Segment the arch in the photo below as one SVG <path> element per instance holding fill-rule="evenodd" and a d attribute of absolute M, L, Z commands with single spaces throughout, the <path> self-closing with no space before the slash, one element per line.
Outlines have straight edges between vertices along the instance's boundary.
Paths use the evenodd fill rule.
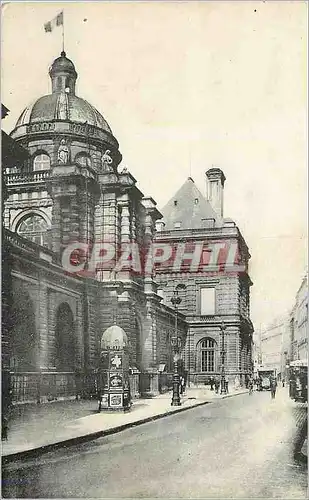
<path fill-rule="evenodd" d="M 27 216 L 35 214 L 41 216 L 45 220 L 47 224 L 49 230 L 51 227 L 51 221 L 47 214 L 41 210 L 34 208 L 30 208 L 32 209 L 27 209 L 22 211 L 18 214 L 16 215 L 11 224 L 11 230 L 16 233 L 16 229 L 19 224 L 20 220 Z"/>
<path fill-rule="evenodd" d="M 37 150 L 33 156 L 32 161 L 33 171 L 40 171 L 49 170 L 51 166 L 51 162 L 50 157 L 45 150 Z"/>
<path fill-rule="evenodd" d="M 86 152 L 80 152 L 75 155 L 75 157 L 74 162 L 85 168 L 87 167 L 91 168 L 92 167 L 92 163 L 90 155 Z"/>
<path fill-rule="evenodd" d="M 196 351 L 197 357 L 196 361 L 197 363 L 197 371 L 202 372 L 212 373 L 216 371 L 217 365 L 217 343 L 213 338 L 209 337 L 205 337 L 199 341 L 197 345 Z"/>
<path fill-rule="evenodd" d="M 10 338 L 10 349 L 11 355 L 10 364 L 12 369 L 18 371 L 34 371 L 36 367 L 37 339 L 35 319 L 35 312 L 33 303 L 28 292 L 22 288 L 19 293 L 14 291 L 12 313 L 12 330 Z"/>
<path fill-rule="evenodd" d="M 61 371 L 74 371 L 75 367 L 75 360 L 76 346 L 75 331 L 74 318 L 73 313 L 68 303 L 64 302 L 58 306 L 56 313 L 55 343 L 55 358 L 54 362 L 57 369 Z"/>
<path fill-rule="evenodd" d="M 21 236 L 29 240 L 38 245 L 44 246 L 48 247 L 49 241 L 48 234 L 49 226 L 44 217 L 40 214 L 34 212 L 30 212 L 22 217 L 16 225 L 16 232 Z"/>

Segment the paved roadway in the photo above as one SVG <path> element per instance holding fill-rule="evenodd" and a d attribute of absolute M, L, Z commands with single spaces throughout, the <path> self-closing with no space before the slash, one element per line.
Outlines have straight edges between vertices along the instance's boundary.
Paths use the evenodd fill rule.
<path fill-rule="evenodd" d="M 305 410 L 292 405 L 286 396 L 285 389 L 280 389 L 275 400 L 271 400 L 270 393 L 266 392 L 240 395 L 211 403 L 201 407 L 132 428 L 114 435 L 68 449 L 49 453 L 38 459 L 18 464 L 10 464 L 4 467 L 2 496 L 8 498 L 213 498 L 306 498 L 307 473 L 305 465 L 294 461 L 293 457 L 296 423 L 304 419 Z"/>

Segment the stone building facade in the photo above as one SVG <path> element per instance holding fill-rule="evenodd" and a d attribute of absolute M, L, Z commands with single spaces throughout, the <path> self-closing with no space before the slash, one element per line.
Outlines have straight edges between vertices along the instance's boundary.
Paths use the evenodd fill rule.
<path fill-rule="evenodd" d="M 2 130 L 1 144 L 2 154 L 2 169 L 1 173 L 2 181 L 2 192 L 1 211 L 2 219 L 1 234 L 2 238 L 1 295 L 2 329 L 1 327 L 1 383 L 2 389 L 1 406 L 2 428 L 1 426 L 2 436 L 2 440 L 7 438 L 8 419 L 11 400 L 10 373 L 11 341 L 10 342 L 12 323 L 12 307 L 13 303 L 11 246 L 5 235 L 6 231 L 3 225 L 3 217 L 5 202 L 8 197 L 8 193 L 5 182 L 5 170 L 15 166 L 22 167 L 23 163 L 28 158 L 28 152 L 20 146 L 8 135 Z M 1 118 L 3 119 L 8 115 L 9 111 L 2 103 L 1 108 Z"/>
<path fill-rule="evenodd" d="M 289 315 L 284 315 L 277 318 L 259 332 L 261 351 L 261 365 L 266 368 L 275 368 L 279 379 L 286 379 L 286 367 L 287 363 L 290 358 L 290 342 L 289 319 Z"/>
<path fill-rule="evenodd" d="M 12 140 L 29 153 L 22 168 L 15 164 L 8 166 L 5 175 L 7 198 L 4 209 L 5 239 L 9 244 L 12 264 L 12 327 L 10 335 L 10 365 L 15 401 L 41 401 L 87 395 L 95 392 L 95 374 L 99 361 L 101 336 L 110 325 L 118 324 L 128 336 L 132 376 L 138 376 L 138 383 L 132 379 L 133 393 L 156 393 L 169 382 L 160 372 L 171 372 L 173 368 L 173 346 L 176 338 L 183 361 L 193 380 L 199 381 L 207 375 L 219 373 L 222 345 L 222 319 L 225 326 L 227 372 L 229 376 L 243 378 L 251 369 L 252 326 L 249 316 L 249 291 L 251 284 L 247 271 L 249 252 L 243 237 L 233 221 L 222 218 L 224 174 L 218 168 L 207 172 L 209 193 L 206 201 L 190 178 L 185 185 L 185 199 L 189 196 L 188 210 L 180 214 L 177 210 L 184 207 L 180 196 L 165 207 L 162 215 L 151 197 L 145 197 L 136 185 L 136 180 L 127 169 L 119 166 L 122 159 L 117 140 L 105 119 L 91 104 L 76 95 L 77 72 L 72 61 L 62 52 L 49 69 L 53 93 L 41 97 L 23 111 L 10 135 Z M 154 268 L 156 246 L 162 244 L 170 248 L 184 242 L 189 245 L 201 242 L 224 247 L 226 262 L 217 269 L 211 257 L 206 273 L 168 267 Z M 171 299 L 179 284 L 186 284 L 186 300 L 182 300 L 177 312 L 171 305 Z M 141 268 L 136 270 L 134 251 L 137 247 Z M 203 253 L 202 262 L 207 264 L 209 248 Z M 121 260 L 125 248 L 130 249 L 125 262 Z M 151 264 L 145 272 L 145 262 Z M 159 224 L 164 215 L 164 226 Z"/>
<path fill-rule="evenodd" d="M 308 273 L 307 271 L 303 278 L 300 286 L 297 292 L 294 305 L 290 315 L 290 360 L 293 361 L 300 360 L 308 362 Z"/>
<path fill-rule="evenodd" d="M 5 238 L 11 244 L 13 292 L 13 303 L 10 361 L 15 392 L 20 388 L 18 399 L 28 400 L 64 397 L 87 391 L 87 385 L 98 364 L 100 340 L 105 329 L 116 323 L 124 329 L 129 339 L 130 363 L 133 370 L 146 375 L 141 379 L 145 391 L 156 392 L 159 386 L 158 375 L 160 365 L 172 370 L 171 340 L 175 329 L 174 311 L 161 304 L 152 275 L 146 277 L 128 267 L 114 271 L 120 247 L 134 242 L 145 248 L 150 245 L 154 237 L 156 220 L 161 217 L 153 199 L 145 197 L 136 186 L 136 180 L 125 167 L 119 172 L 119 164 L 122 158 L 118 143 L 106 121 L 94 107 L 76 95 L 75 86 L 77 75 L 74 65 L 63 52 L 53 63 L 49 72 L 52 84 L 52 93 L 42 97 L 23 111 L 10 137 L 30 153 L 22 169 L 15 165 L 6 169 L 6 183 L 8 194 L 4 212 Z M 87 263 L 79 274 L 74 267 L 104 249 L 104 245 L 113 250 L 113 257 L 103 265 L 98 258 L 91 270 Z M 70 254 L 73 273 L 63 265 L 63 257 L 69 245 L 77 242 L 79 247 L 73 260 Z M 178 333 L 184 345 L 187 326 L 181 314 L 178 319 Z"/>
<path fill-rule="evenodd" d="M 171 258 L 157 268 L 155 277 L 165 304 L 169 304 L 177 284 L 182 283 L 187 288 L 180 292 L 182 299 L 178 309 L 185 315 L 188 326 L 188 333 L 184 353 L 185 365 L 193 382 L 202 383 L 211 376 L 220 375 L 222 368 L 222 356 L 224 356 L 224 367 L 227 379 L 232 384 L 244 381 L 247 374 L 253 372 L 252 353 L 252 344 L 253 326 L 250 319 L 250 288 L 252 284 L 248 273 L 249 251 L 244 239 L 236 225 L 232 220 L 223 217 L 223 191 L 225 179 L 223 172 L 216 167 L 206 171 L 207 199 L 197 188 L 192 178 L 187 180 L 162 211 L 163 218 L 157 225 L 156 241 L 174 246 L 175 252 Z"/>

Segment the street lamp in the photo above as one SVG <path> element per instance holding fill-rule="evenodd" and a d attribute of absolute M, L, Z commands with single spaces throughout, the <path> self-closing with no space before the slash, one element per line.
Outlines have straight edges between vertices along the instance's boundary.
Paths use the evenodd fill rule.
<path fill-rule="evenodd" d="M 174 355 L 173 358 L 174 363 L 173 382 L 173 391 L 171 405 L 174 406 L 181 406 L 180 397 L 180 377 L 178 371 L 178 362 L 180 358 L 179 351 L 181 344 L 181 340 L 178 336 L 178 317 L 177 308 L 183 300 L 179 296 L 179 290 L 185 290 L 186 286 L 183 284 L 178 284 L 175 289 L 171 298 L 171 302 L 175 308 L 175 332 L 174 337 L 172 337 L 171 345 L 172 345 Z"/>
<path fill-rule="evenodd" d="M 225 334 L 226 326 L 222 319 L 221 328 L 222 341 L 221 346 L 221 394 L 226 394 L 227 390 L 226 389 L 225 370 Z"/>

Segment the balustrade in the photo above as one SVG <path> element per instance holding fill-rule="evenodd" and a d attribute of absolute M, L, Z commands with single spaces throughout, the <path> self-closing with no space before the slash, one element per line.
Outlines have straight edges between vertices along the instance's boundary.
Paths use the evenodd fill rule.
<path fill-rule="evenodd" d="M 8 186 L 27 183 L 36 183 L 34 184 L 44 183 L 48 179 L 50 174 L 50 170 L 41 170 L 43 171 L 21 172 L 11 172 L 5 174 L 5 181 Z"/>
<path fill-rule="evenodd" d="M 5 241 L 9 243 L 14 247 L 16 247 L 32 253 L 40 257 L 44 258 L 44 254 L 45 255 L 50 258 L 54 262 L 60 264 L 60 257 L 48 248 L 39 245 L 27 239 L 22 237 L 15 232 L 13 232 L 3 227 L 3 237 Z"/>

